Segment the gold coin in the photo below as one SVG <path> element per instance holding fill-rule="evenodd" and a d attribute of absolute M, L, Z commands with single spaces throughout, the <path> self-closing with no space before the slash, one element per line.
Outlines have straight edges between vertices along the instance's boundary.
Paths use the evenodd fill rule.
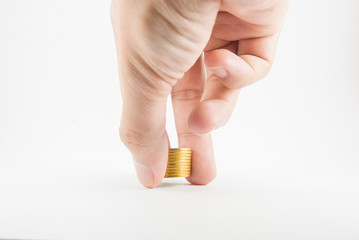
<path fill-rule="evenodd" d="M 191 158 L 191 153 L 186 154 L 188 153 L 183 154 L 179 153 L 178 153 L 174 154 L 169 154 L 168 156 L 171 158 L 182 157 L 186 157 Z"/>
<path fill-rule="evenodd" d="M 170 149 L 169 153 L 189 153 L 193 152 L 191 150 L 187 151 L 189 150 L 183 150 L 171 151 Z"/>
<path fill-rule="evenodd" d="M 170 162 L 191 162 L 191 158 L 173 158 L 171 159 L 167 160 Z"/>
<path fill-rule="evenodd" d="M 175 170 L 170 170 L 165 173 L 169 174 L 173 174 L 171 175 L 176 174 L 187 174 L 191 173 L 191 170 L 179 170 L 181 171 Z"/>
<path fill-rule="evenodd" d="M 186 159 L 191 159 L 191 155 L 182 155 L 178 154 L 180 155 L 170 155 L 168 156 L 170 160 L 171 159 L 175 159 L 179 158 Z"/>
<path fill-rule="evenodd" d="M 171 158 L 167 160 L 169 161 L 167 162 L 191 162 L 191 158 Z"/>
<path fill-rule="evenodd" d="M 189 171 L 187 172 L 169 172 L 168 171 L 167 176 L 180 175 L 189 175 L 192 173 Z"/>
<path fill-rule="evenodd" d="M 174 152 L 183 151 L 192 151 L 191 148 L 170 148 L 169 151 L 176 151 Z"/>
<path fill-rule="evenodd" d="M 179 162 L 188 163 L 189 162 L 190 163 L 191 162 L 191 158 L 172 158 L 174 159 L 169 159 L 168 162 L 170 163 Z"/>
<path fill-rule="evenodd" d="M 189 164 L 170 164 L 169 163 L 168 168 L 191 168 L 191 165 Z"/>
<path fill-rule="evenodd" d="M 191 161 L 191 157 L 177 157 L 175 158 L 169 158 L 168 160 L 169 162 L 178 161 Z"/>
<path fill-rule="evenodd" d="M 193 152 L 185 151 L 179 151 L 177 152 L 169 152 L 169 155 L 183 154 L 187 154 L 187 155 L 192 153 Z"/>
<path fill-rule="evenodd" d="M 183 148 L 178 148 L 180 149 L 171 149 L 168 151 L 172 153 L 183 152 L 192 152 L 192 150 Z"/>
<path fill-rule="evenodd" d="M 175 173 L 187 173 L 191 172 L 191 169 L 185 169 L 177 170 L 179 169 L 173 170 L 168 169 L 166 172 L 169 174 L 170 173 L 174 174 Z"/>
<path fill-rule="evenodd" d="M 169 154 L 168 152 L 169 156 L 184 155 L 186 155 L 187 156 L 193 154 L 190 152 L 169 152 Z"/>
<path fill-rule="evenodd" d="M 178 163 L 180 164 L 168 164 L 168 167 L 171 168 L 191 168 L 191 165 L 189 164 L 182 164 Z"/>
<path fill-rule="evenodd" d="M 174 167 L 172 168 L 184 166 L 187 167 L 191 167 L 191 163 L 189 162 L 183 163 L 185 162 L 174 162 L 172 163 L 173 162 L 167 164 L 168 167 Z"/>
<path fill-rule="evenodd" d="M 184 175 L 189 175 L 190 177 L 191 172 L 170 172 L 166 174 L 168 175 L 166 176 Z"/>
<path fill-rule="evenodd" d="M 179 171 L 178 170 L 174 171 L 167 171 L 167 174 L 190 174 L 191 172 L 191 170 L 183 170 Z"/>
<path fill-rule="evenodd" d="M 191 159 L 191 155 L 171 155 L 173 156 L 170 155 L 168 156 L 169 160 L 174 159 Z"/>
<path fill-rule="evenodd" d="M 167 171 L 165 172 L 170 173 L 186 173 L 191 172 L 191 169 L 167 169 Z"/>
<path fill-rule="evenodd" d="M 167 169 L 166 173 L 167 172 L 188 172 L 192 170 L 189 168 L 185 169 L 181 169 L 175 168 L 177 169 Z"/>
<path fill-rule="evenodd" d="M 168 160 L 167 168 L 165 176 L 167 178 L 185 177 L 189 177 L 191 174 L 191 162 L 192 150 L 189 148 L 176 148 L 172 149 L 169 149 Z"/>
<path fill-rule="evenodd" d="M 184 155 L 186 155 L 187 156 L 192 154 L 192 152 L 169 152 L 169 154 L 168 152 L 169 156 Z"/>
<path fill-rule="evenodd" d="M 168 167 L 167 172 L 172 171 L 191 171 L 191 168 L 169 168 Z"/>
<path fill-rule="evenodd" d="M 175 162 L 170 162 L 166 165 L 184 165 L 191 166 L 191 162 L 189 161 L 183 162 L 185 161 L 177 161 Z"/>
<path fill-rule="evenodd" d="M 170 159 L 169 158 L 168 163 L 176 163 L 180 162 L 187 163 L 191 163 L 191 158 L 173 158 L 175 159 Z"/>
<path fill-rule="evenodd" d="M 185 172 L 169 172 L 168 171 L 167 176 L 177 175 L 181 175 L 186 174 L 184 175 L 189 175 L 192 173 L 189 171 Z"/>
<path fill-rule="evenodd" d="M 186 168 L 188 169 L 167 169 L 166 171 L 167 173 L 172 172 L 189 172 L 192 170 L 190 169 Z"/>
<path fill-rule="evenodd" d="M 180 175 L 167 175 L 164 177 L 169 178 L 173 178 L 184 177 L 188 177 L 191 175 L 189 174 L 182 174 Z"/>
<path fill-rule="evenodd" d="M 189 151 L 169 151 L 169 154 L 190 154 L 193 152 Z"/>
<path fill-rule="evenodd" d="M 169 156 L 168 161 L 182 161 L 180 160 L 187 161 L 191 161 L 191 156 L 179 156 L 173 157 Z"/>
<path fill-rule="evenodd" d="M 174 164 L 181 163 L 190 165 L 191 164 L 191 160 L 177 160 L 173 161 L 170 161 L 167 163 L 172 164 L 173 163 Z"/>
<path fill-rule="evenodd" d="M 171 168 L 167 169 L 167 172 L 180 172 L 191 171 L 191 169 L 189 168 L 184 168 L 180 169 L 176 168 L 177 169 L 169 169 Z"/>

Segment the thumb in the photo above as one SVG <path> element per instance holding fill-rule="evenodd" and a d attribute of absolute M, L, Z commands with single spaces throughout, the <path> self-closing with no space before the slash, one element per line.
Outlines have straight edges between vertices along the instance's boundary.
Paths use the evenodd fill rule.
<path fill-rule="evenodd" d="M 166 172 L 169 144 L 167 133 L 165 128 L 166 122 L 166 102 L 172 87 L 169 83 L 161 79 L 152 71 L 148 67 L 136 51 L 129 49 L 122 49 L 122 61 L 120 73 L 120 77 L 121 93 L 123 102 L 122 109 L 122 115 L 120 127 L 120 136 L 122 141 L 132 154 L 138 178 L 143 185 L 149 188 L 152 188 L 160 184 Z"/>
<path fill-rule="evenodd" d="M 165 174 L 168 155 L 169 143 L 166 130 L 165 131 L 166 103 L 167 97 L 163 94 L 155 94 L 154 90 L 149 86 L 145 86 L 132 78 L 129 81 L 121 80 L 121 86 L 123 103 L 122 116 L 120 128 L 120 135 L 121 139 L 127 148 L 131 151 L 138 178 L 143 185 L 149 188 L 152 188 L 160 184 Z M 167 89 L 169 94 L 170 88 Z"/>
<path fill-rule="evenodd" d="M 140 1 L 127 1 L 113 0 L 111 7 L 111 17 L 114 33 L 118 59 L 120 81 L 122 100 L 122 117 L 119 131 L 120 137 L 124 144 L 131 152 L 139 181 L 148 188 L 152 188 L 160 184 L 165 174 L 168 156 L 169 142 L 165 128 L 166 106 L 166 101 L 172 87 L 168 81 L 163 81 L 155 71 L 149 66 L 148 61 L 144 60 L 144 53 L 139 50 L 134 44 L 133 38 L 141 38 L 141 35 L 137 35 L 128 34 L 129 30 L 133 28 L 136 14 L 132 14 L 132 18 L 126 19 L 131 15 L 124 11 L 134 11 L 135 7 L 130 6 Z"/>

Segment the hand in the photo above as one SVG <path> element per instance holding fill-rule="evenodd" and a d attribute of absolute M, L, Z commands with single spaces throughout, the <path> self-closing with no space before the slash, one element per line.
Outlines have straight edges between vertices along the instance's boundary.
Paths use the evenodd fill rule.
<path fill-rule="evenodd" d="M 130 0 L 112 0 L 111 15 L 117 49 L 123 105 L 123 109 L 119 136 L 132 153 L 139 181 L 145 186 L 151 188 L 159 185 L 165 174 L 168 155 L 169 142 L 165 126 L 167 96 L 171 93 L 178 137 L 179 147 L 189 147 L 193 149 L 192 164 L 192 175 L 186 179 L 193 184 L 207 184 L 215 178 L 216 170 L 210 132 L 226 123 L 230 117 L 235 105 L 240 89 L 262 78 L 268 73 L 273 61 L 278 38 L 289 4 L 288 0 Z"/>

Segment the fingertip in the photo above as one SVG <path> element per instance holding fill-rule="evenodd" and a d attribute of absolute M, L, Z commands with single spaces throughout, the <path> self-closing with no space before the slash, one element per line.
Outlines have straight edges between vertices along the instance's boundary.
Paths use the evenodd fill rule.
<path fill-rule="evenodd" d="M 143 186 L 147 188 L 152 189 L 158 186 L 162 182 L 163 178 L 163 176 L 158 171 L 154 171 L 153 169 L 135 161 L 134 163 L 138 179 Z"/>
<path fill-rule="evenodd" d="M 138 179 L 142 185 L 148 188 L 153 188 L 154 176 L 152 169 L 151 168 L 144 165 L 135 161 L 134 162 L 134 163 Z"/>
<path fill-rule="evenodd" d="M 202 175 L 191 176 L 186 178 L 186 180 L 190 183 L 194 185 L 206 185 L 213 181 L 216 177 L 216 168 L 214 168 L 210 170 L 212 171 L 202 171 L 206 173 Z"/>
<path fill-rule="evenodd" d="M 224 79 L 228 77 L 228 72 L 225 68 L 221 67 L 210 67 L 209 70 L 212 74 L 214 74 L 218 77 L 222 79 Z"/>
<path fill-rule="evenodd" d="M 209 72 L 209 76 L 212 75 L 216 75 L 222 82 L 225 86 L 231 89 L 238 89 L 253 83 L 255 79 L 254 72 L 251 66 L 244 60 L 239 56 L 232 52 L 226 49 L 217 49 L 219 50 L 214 50 L 205 55 L 204 61 Z"/>
<path fill-rule="evenodd" d="M 151 189 L 159 185 L 162 181 L 164 177 L 167 165 L 168 155 L 168 151 L 169 145 L 167 133 L 165 132 L 161 137 L 159 141 L 155 141 L 148 146 L 136 146 L 139 148 L 133 149 L 132 156 L 138 180 L 144 186 Z"/>
<path fill-rule="evenodd" d="M 215 179 L 217 170 L 216 171 L 216 167 L 212 141 L 211 134 L 204 135 L 206 136 L 187 135 L 187 137 L 183 137 L 179 139 L 181 146 L 190 146 L 192 149 L 192 158 L 191 175 L 185 179 L 193 185 L 205 185 L 211 182 Z"/>

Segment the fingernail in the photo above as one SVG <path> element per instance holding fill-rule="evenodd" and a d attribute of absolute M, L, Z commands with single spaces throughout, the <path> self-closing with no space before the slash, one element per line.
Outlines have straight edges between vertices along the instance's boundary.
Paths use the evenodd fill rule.
<path fill-rule="evenodd" d="M 227 71 L 223 68 L 219 67 L 212 67 L 208 69 L 214 74 L 220 78 L 226 78 L 228 75 Z"/>
<path fill-rule="evenodd" d="M 135 161 L 134 163 L 137 174 L 137 176 L 140 182 L 146 187 L 151 188 L 152 185 L 154 180 L 154 175 L 152 169 L 148 167 Z"/>

